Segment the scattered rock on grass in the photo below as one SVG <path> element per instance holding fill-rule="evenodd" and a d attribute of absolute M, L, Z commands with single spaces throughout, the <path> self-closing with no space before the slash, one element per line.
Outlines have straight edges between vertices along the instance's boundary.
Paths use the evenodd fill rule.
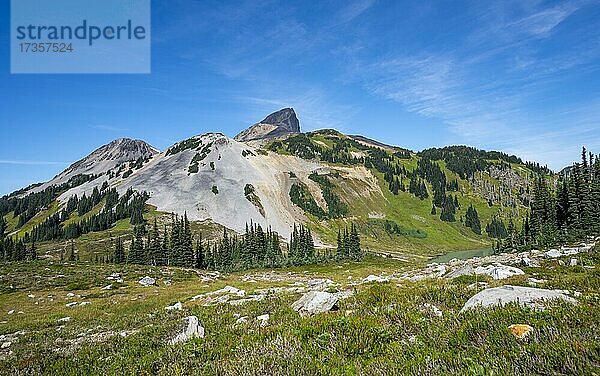
<path fill-rule="evenodd" d="M 425 303 L 424 302 L 423 307 L 430 310 L 434 315 L 438 317 L 442 317 L 443 315 L 443 313 L 441 309 L 434 305 L 429 303 Z"/>
<path fill-rule="evenodd" d="M 508 328 L 511 333 L 518 339 L 523 339 L 527 337 L 533 330 L 533 329 L 534 328 L 529 325 L 525 324 L 513 324 L 508 327 Z"/>
<path fill-rule="evenodd" d="M 571 258 L 570 260 L 570 264 L 568 265 L 573 266 L 577 266 L 578 264 L 578 259 L 576 258 Z"/>
<path fill-rule="evenodd" d="M 459 277 L 465 275 L 486 275 L 491 277 L 496 280 L 505 279 L 517 275 L 521 275 L 525 274 L 522 269 L 501 264 L 497 263 L 499 264 L 484 266 L 479 266 L 475 268 L 470 265 L 466 265 L 453 271 L 449 273 L 444 277 L 449 278 L 454 278 Z"/>
<path fill-rule="evenodd" d="M 270 316 L 269 314 L 265 314 L 257 317 L 255 318 L 260 322 L 260 326 L 263 327 L 264 327 L 268 325 L 269 318 L 270 320 Z"/>
<path fill-rule="evenodd" d="M 317 291 L 321 291 L 326 289 L 335 283 L 332 280 L 328 279 L 311 279 L 307 281 L 308 289 L 310 290 Z"/>
<path fill-rule="evenodd" d="M 518 286 L 506 285 L 499 287 L 486 289 L 480 292 L 469 299 L 461 310 L 462 312 L 479 307 L 503 306 L 509 303 L 516 302 L 522 306 L 537 309 L 544 309 L 543 303 L 553 300 L 559 299 L 574 304 L 578 303 L 576 300 L 566 295 L 563 290 L 551 290 Z"/>
<path fill-rule="evenodd" d="M 552 249 L 544 253 L 544 257 L 549 258 L 557 258 L 562 256 L 563 255 L 562 252 L 556 249 Z"/>
<path fill-rule="evenodd" d="M 155 279 L 148 276 L 146 276 L 144 277 L 138 281 L 138 283 L 145 287 L 152 286 L 156 284 L 156 280 Z"/>
<path fill-rule="evenodd" d="M 476 268 L 475 271 L 476 274 L 487 275 L 491 277 L 496 280 L 506 279 L 516 275 L 521 275 L 525 274 L 522 270 L 518 268 L 500 264 L 496 265 L 489 265 L 485 267 L 481 266 Z"/>
<path fill-rule="evenodd" d="M 311 316 L 329 311 L 334 308 L 339 299 L 337 295 L 331 293 L 319 291 L 312 291 L 305 294 L 298 300 L 292 304 L 292 309 L 298 312 L 303 317 Z"/>
<path fill-rule="evenodd" d="M 377 282 L 381 282 L 380 283 L 389 281 L 389 277 L 377 276 L 373 275 L 369 275 L 369 276 L 363 279 L 363 283 Z"/>
<path fill-rule="evenodd" d="M 180 312 L 183 308 L 181 301 L 174 304 L 175 305 L 165 307 L 165 309 L 170 311 L 173 310 L 180 310 Z"/>
<path fill-rule="evenodd" d="M 183 331 L 176 335 L 176 336 L 169 340 L 169 344 L 172 345 L 185 342 L 193 338 L 204 338 L 205 334 L 204 328 L 199 322 L 198 318 L 195 316 L 189 316 L 184 319 L 186 322 L 186 326 Z"/>
<path fill-rule="evenodd" d="M 244 304 L 248 302 L 255 301 L 260 301 L 264 300 L 265 296 L 263 295 L 254 295 L 252 296 L 247 297 L 249 298 L 235 300 L 229 301 L 229 304 L 233 306 L 243 305 Z"/>
<path fill-rule="evenodd" d="M 71 317 L 66 317 L 62 318 L 56 321 L 61 322 L 67 322 L 71 320 Z"/>

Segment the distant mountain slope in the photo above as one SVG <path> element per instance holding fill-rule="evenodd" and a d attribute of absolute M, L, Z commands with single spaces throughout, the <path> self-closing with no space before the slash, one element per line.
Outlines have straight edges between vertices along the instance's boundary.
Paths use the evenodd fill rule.
<path fill-rule="evenodd" d="M 112 169 L 126 162 L 151 159 L 159 151 L 144 141 L 125 138 L 120 138 L 100 147 L 84 158 L 74 163 L 47 183 L 32 188 L 28 193 L 41 191 L 50 186 L 63 184 L 73 177 L 79 175 L 103 175 Z"/>
<path fill-rule="evenodd" d="M 398 147 L 389 145 L 360 135 L 348 135 L 348 137 L 355 140 L 368 146 L 380 147 L 381 148 L 392 150 L 397 149 L 401 149 Z"/>

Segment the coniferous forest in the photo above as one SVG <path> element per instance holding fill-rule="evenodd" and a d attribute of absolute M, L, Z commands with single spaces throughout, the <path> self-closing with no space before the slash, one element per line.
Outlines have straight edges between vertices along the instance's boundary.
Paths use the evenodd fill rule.
<path fill-rule="evenodd" d="M 156 266 L 174 266 L 225 271 L 236 271 L 257 268 L 274 268 L 286 266 L 295 266 L 335 260 L 361 260 L 364 255 L 360 245 L 360 239 L 355 224 L 339 232 L 337 249 L 316 250 L 311 231 L 303 226 L 294 226 L 288 245 L 283 245 L 279 235 L 270 229 L 265 230 L 259 225 L 250 223 L 242 235 L 232 235 L 225 230 L 218 241 L 204 241 L 200 232 L 194 237 L 187 215 L 180 217 L 174 214 L 169 230 L 165 225 L 161 231 L 156 220 L 148 227 L 144 224 L 136 225 L 127 253 L 121 236 L 114 241 L 114 253 L 96 261 L 110 263 L 144 264 Z"/>

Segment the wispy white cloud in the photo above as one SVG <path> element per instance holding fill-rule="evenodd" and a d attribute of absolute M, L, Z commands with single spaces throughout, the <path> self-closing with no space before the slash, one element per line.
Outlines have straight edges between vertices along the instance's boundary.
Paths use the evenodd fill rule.
<path fill-rule="evenodd" d="M 442 120 L 456 136 L 447 141 L 517 152 L 524 157 L 547 161 L 555 168 L 560 167 L 567 155 L 583 143 L 591 144 L 600 150 L 600 103 L 584 104 L 568 117 L 552 116 L 559 108 L 548 109 L 546 117 L 527 112 L 545 98 L 548 88 L 569 78 L 569 74 L 598 71 L 599 46 L 590 47 L 590 40 L 582 40 L 582 44 L 544 55 L 538 54 L 535 48 L 535 39 L 550 38 L 556 28 L 585 3 L 572 2 L 549 8 L 540 8 L 537 4 L 510 17 L 501 17 L 501 21 L 490 21 L 485 14 L 480 17 L 483 23 L 467 39 L 467 43 L 459 50 L 396 54 L 392 52 L 375 60 L 349 51 L 353 58 L 347 76 L 352 77 L 373 94 L 399 103 L 407 110 L 424 116 Z M 544 128 L 550 122 L 554 123 L 552 127 Z M 559 133 L 546 129 L 560 129 Z"/>
<path fill-rule="evenodd" d="M 537 37 L 544 38 L 549 36 L 553 29 L 563 21 L 576 10 L 577 10 L 579 6 L 575 4 L 567 4 L 565 5 L 559 5 L 552 8 L 539 10 L 540 11 L 520 19 L 507 25 L 507 29 L 512 33 L 525 33 Z"/>
<path fill-rule="evenodd" d="M 44 161 L 22 160 L 0 160 L 0 164 L 5 165 L 41 165 L 67 165 L 67 163 L 65 162 L 49 161 Z"/>
<path fill-rule="evenodd" d="M 375 0 L 356 0 L 351 2 L 339 10 L 336 19 L 338 24 L 346 23 L 351 21 L 358 17 L 370 8 L 375 2 Z"/>

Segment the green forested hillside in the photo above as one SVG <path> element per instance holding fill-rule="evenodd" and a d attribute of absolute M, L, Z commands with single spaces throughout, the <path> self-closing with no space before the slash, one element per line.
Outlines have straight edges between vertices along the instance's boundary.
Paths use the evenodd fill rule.
<path fill-rule="evenodd" d="M 321 236 L 324 242 L 332 243 L 339 227 L 350 222 L 356 222 L 368 249 L 427 256 L 451 249 L 473 249 L 491 247 L 502 238 L 517 237 L 528 209 L 535 178 L 540 172 L 550 180 L 555 179 L 549 169 L 525 162 L 517 157 L 495 152 L 486 152 L 463 146 L 427 150 L 418 153 L 351 138 L 332 130 L 323 130 L 294 136 L 267 144 L 266 149 L 284 154 L 291 154 L 307 159 L 316 159 L 332 166 L 332 171 L 319 179 L 328 181 L 337 199 L 348 208 L 348 213 L 337 217 L 319 215 L 315 209 L 304 207 L 315 233 Z M 361 179 L 337 173 L 335 167 L 352 167 L 365 166 L 377 179 L 380 192 L 372 192 Z M 489 234 L 486 229 L 491 222 L 507 229 L 499 234 L 491 226 Z M 469 220 L 464 223 L 468 209 L 471 214 Z M 298 195 L 294 189 L 291 196 Z"/>

